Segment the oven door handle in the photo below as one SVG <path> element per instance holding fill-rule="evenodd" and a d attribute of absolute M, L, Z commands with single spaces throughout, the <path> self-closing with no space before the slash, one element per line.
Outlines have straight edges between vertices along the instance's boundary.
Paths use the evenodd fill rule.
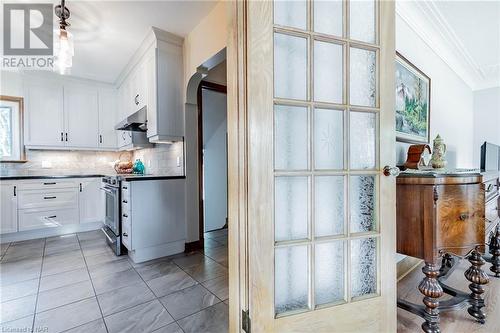
<path fill-rule="evenodd" d="M 103 227 L 102 229 L 101 227 L 101 230 L 109 241 L 109 242 L 113 243 L 114 242 L 113 240 L 108 234 Z"/>

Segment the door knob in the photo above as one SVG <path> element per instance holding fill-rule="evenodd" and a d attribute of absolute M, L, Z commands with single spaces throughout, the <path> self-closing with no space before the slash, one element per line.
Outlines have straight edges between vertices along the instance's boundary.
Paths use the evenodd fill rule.
<path fill-rule="evenodd" d="M 392 176 L 397 177 L 400 173 L 400 169 L 397 167 L 395 167 L 385 166 L 383 170 L 384 175 L 387 176 Z"/>

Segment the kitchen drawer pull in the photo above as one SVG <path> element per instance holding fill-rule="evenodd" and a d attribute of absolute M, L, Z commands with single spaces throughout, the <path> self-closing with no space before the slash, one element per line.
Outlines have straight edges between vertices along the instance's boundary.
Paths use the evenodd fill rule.
<path fill-rule="evenodd" d="M 126 189 L 125 190 L 129 188 L 126 186 L 122 186 L 122 189 Z"/>
<path fill-rule="evenodd" d="M 56 185 L 56 182 L 44 182 L 43 185 Z"/>
<path fill-rule="evenodd" d="M 121 215 L 126 218 L 128 218 L 128 215 L 126 214 Z"/>
<path fill-rule="evenodd" d="M 65 133 L 65 140 L 67 143 L 68 139 L 68 133 Z"/>
<path fill-rule="evenodd" d="M 135 105 L 139 105 L 139 100 L 138 102 L 139 94 L 137 94 L 134 99 Z"/>
<path fill-rule="evenodd" d="M 61 134 L 61 141 L 64 141 L 64 135 L 62 131 Z"/>
<path fill-rule="evenodd" d="M 55 215 L 50 216 L 46 217 L 46 219 L 50 219 L 58 217 Z"/>
<path fill-rule="evenodd" d="M 126 200 L 121 201 L 124 203 L 128 203 L 128 201 Z"/>
<path fill-rule="evenodd" d="M 54 199 L 56 199 L 56 196 L 47 196 L 49 197 L 44 197 L 45 200 Z"/>
<path fill-rule="evenodd" d="M 17 186 L 14 186 L 13 189 L 13 193 L 14 197 L 17 196 Z"/>
<path fill-rule="evenodd" d="M 460 220 L 464 221 L 470 218 L 470 214 L 468 213 L 461 213 L 459 219 L 460 217 Z"/>
<path fill-rule="evenodd" d="M 125 237 L 128 237 L 128 235 L 125 231 L 122 235 Z"/>

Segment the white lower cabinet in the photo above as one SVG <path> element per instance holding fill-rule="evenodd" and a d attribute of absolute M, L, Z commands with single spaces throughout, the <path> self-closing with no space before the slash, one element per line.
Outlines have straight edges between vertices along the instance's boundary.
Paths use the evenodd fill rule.
<path fill-rule="evenodd" d="M 78 223 L 78 208 L 67 208 L 59 207 L 51 210 L 45 210 L 41 211 L 38 209 L 21 210 L 19 216 L 19 231 L 23 231 L 37 229 L 53 227 L 58 227 Z"/>
<path fill-rule="evenodd" d="M 17 193 L 18 189 L 15 183 L 6 182 L 2 182 L 0 185 L 0 234 L 9 233 L 18 231 L 17 204 Z"/>
<path fill-rule="evenodd" d="M 80 223 L 87 223 L 99 221 L 103 221 L 104 217 L 105 201 L 104 192 L 100 190 L 101 186 L 101 179 L 99 178 L 82 179 L 79 184 L 79 209 Z"/>
<path fill-rule="evenodd" d="M 75 226 L 104 221 L 104 196 L 101 190 L 101 178 L 95 177 L 93 178 L 79 178 L 57 179 L 0 181 L 0 223 L 0 233 L 4 234 L 32 230 L 66 226 L 71 225 Z"/>

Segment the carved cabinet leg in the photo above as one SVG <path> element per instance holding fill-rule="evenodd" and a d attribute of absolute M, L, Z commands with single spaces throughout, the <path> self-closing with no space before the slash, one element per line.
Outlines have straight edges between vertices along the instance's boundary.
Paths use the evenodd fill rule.
<path fill-rule="evenodd" d="M 472 293 L 470 294 L 471 302 L 470 300 L 471 305 L 468 309 L 468 313 L 472 316 L 479 322 L 483 324 L 485 323 L 486 316 L 482 308 L 485 306 L 484 300 L 481 295 L 484 293 L 484 289 L 483 285 L 487 284 L 489 281 L 489 277 L 481 268 L 485 263 L 485 261 L 476 247 L 472 252 L 468 258 L 469 262 L 471 263 L 471 267 L 465 271 L 464 276 L 472 283 L 468 286 Z"/>
<path fill-rule="evenodd" d="M 424 295 L 423 302 L 425 306 L 425 321 L 422 325 L 423 331 L 427 333 L 440 333 L 439 324 L 439 312 L 438 308 L 439 304 L 439 299 L 444 293 L 442 288 L 437 279 L 439 272 L 439 268 L 433 263 L 426 262 L 424 267 L 422 269 L 423 274 L 424 272 L 425 277 L 418 286 L 419 291 Z"/>
<path fill-rule="evenodd" d="M 500 227 L 498 226 L 497 225 L 495 232 L 492 236 L 489 241 L 489 252 L 492 256 L 491 261 L 492 267 L 491 265 L 490 269 L 495 275 L 495 277 L 500 277 Z"/>

